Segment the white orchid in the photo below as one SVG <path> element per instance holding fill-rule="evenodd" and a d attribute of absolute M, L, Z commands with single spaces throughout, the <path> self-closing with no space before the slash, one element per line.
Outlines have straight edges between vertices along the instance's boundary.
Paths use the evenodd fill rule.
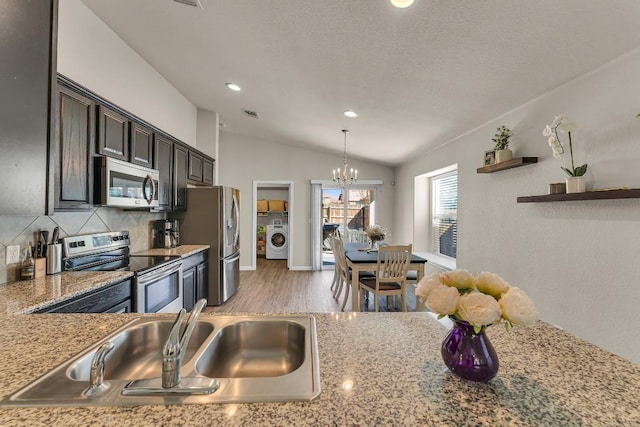
<path fill-rule="evenodd" d="M 575 167 L 573 157 L 571 132 L 576 130 L 576 124 L 565 114 L 558 114 L 554 119 L 551 125 L 544 126 L 543 135 L 548 138 L 548 142 L 552 149 L 554 158 L 560 158 L 565 151 L 559 137 L 558 132 L 568 133 L 569 149 L 571 160 L 571 169 L 561 167 L 568 175 L 574 177 L 583 176 L 587 170 L 587 163 L 581 166 Z"/>

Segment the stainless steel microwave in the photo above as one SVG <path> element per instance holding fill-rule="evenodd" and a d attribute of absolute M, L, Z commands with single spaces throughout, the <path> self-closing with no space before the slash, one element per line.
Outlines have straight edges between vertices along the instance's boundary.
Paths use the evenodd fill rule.
<path fill-rule="evenodd" d="M 158 207 L 158 189 L 159 171 L 108 157 L 95 157 L 95 175 L 96 179 L 95 194 L 95 202 L 105 206 L 139 208 Z"/>

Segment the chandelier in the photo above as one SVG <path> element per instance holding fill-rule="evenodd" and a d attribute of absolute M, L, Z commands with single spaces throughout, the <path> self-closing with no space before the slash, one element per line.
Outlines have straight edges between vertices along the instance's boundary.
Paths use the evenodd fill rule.
<path fill-rule="evenodd" d="M 350 185 L 355 183 L 357 180 L 358 171 L 351 168 L 349 171 L 347 160 L 346 142 L 349 131 L 350 130 L 344 129 L 342 131 L 344 134 L 344 149 L 343 168 L 333 169 L 333 180 L 335 184 L 342 188 L 344 188 Z"/>

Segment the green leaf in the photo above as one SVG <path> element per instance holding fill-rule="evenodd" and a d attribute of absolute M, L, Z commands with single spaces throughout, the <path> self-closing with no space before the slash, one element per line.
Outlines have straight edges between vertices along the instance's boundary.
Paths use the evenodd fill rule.
<path fill-rule="evenodd" d="M 476 334 L 480 333 L 481 329 L 482 331 L 482 326 L 473 325 L 474 331 Z"/>
<path fill-rule="evenodd" d="M 575 168 L 574 172 L 574 176 L 579 177 L 579 176 L 583 176 L 586 173 L 588 165 L 586 164 L 583 165 Z"/>
<path fill-rule="evenodd" d="M 567 168 L 563 167 L 560 168 L 565 171 L 569 176 L 575 176 L 573 172 Z"/>
<path fill-rule="evenodd" d="M 438 314 L 437 319 L 439 320 L 447 316 L 444 314 Z"/>

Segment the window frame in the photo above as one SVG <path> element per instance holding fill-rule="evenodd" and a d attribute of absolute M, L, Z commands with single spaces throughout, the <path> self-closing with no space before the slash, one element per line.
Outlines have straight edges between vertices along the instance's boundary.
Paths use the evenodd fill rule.
<path fill-rule="evenodd" d="M 457 174 L 459 179 L 458 163 L 442 167 L 442 168 L 414 176 L 414 191 L 413 232 L 414 252 L 428 260 L 429 264 L 435 267 L 446 270 L 451 270 L 456 269 L 457 260 L 447 256 L 434 253 L 431 222 L 432 191 L 431 179 L 440 175 L 452 172 Z M 458 203 L 459 201 L 459 190 L 458 192 Z"/>
<path fill-rule="evenodd" d="M 457 169 L 431 176 L 429 179 L 430 192 L 429 227 L 429 238 L 431 246 L 431 252 L 437 256 L 444 257 L 453 261 L 454 263 L 457 259 L 457 216 L 458 194 L 457 188 L 458 184 L 458 176 Z M 452 217 L 456 224 L 456 228 L 454 240 L 456 256 L 452 256 L 448 254 L 443 253 L 440 246 L 440 242 L 437 235 L 438 233 L 439 224 L 436 224 L 436 216 L 442 216 L 441 212 L 436 212 L 436 210 L 443 202 L 437 198 L 442 194 L 436 192 L 436 185 L 440 182 L 454 176 L 456 189 L 455 196 L 455 215 Z"/>

